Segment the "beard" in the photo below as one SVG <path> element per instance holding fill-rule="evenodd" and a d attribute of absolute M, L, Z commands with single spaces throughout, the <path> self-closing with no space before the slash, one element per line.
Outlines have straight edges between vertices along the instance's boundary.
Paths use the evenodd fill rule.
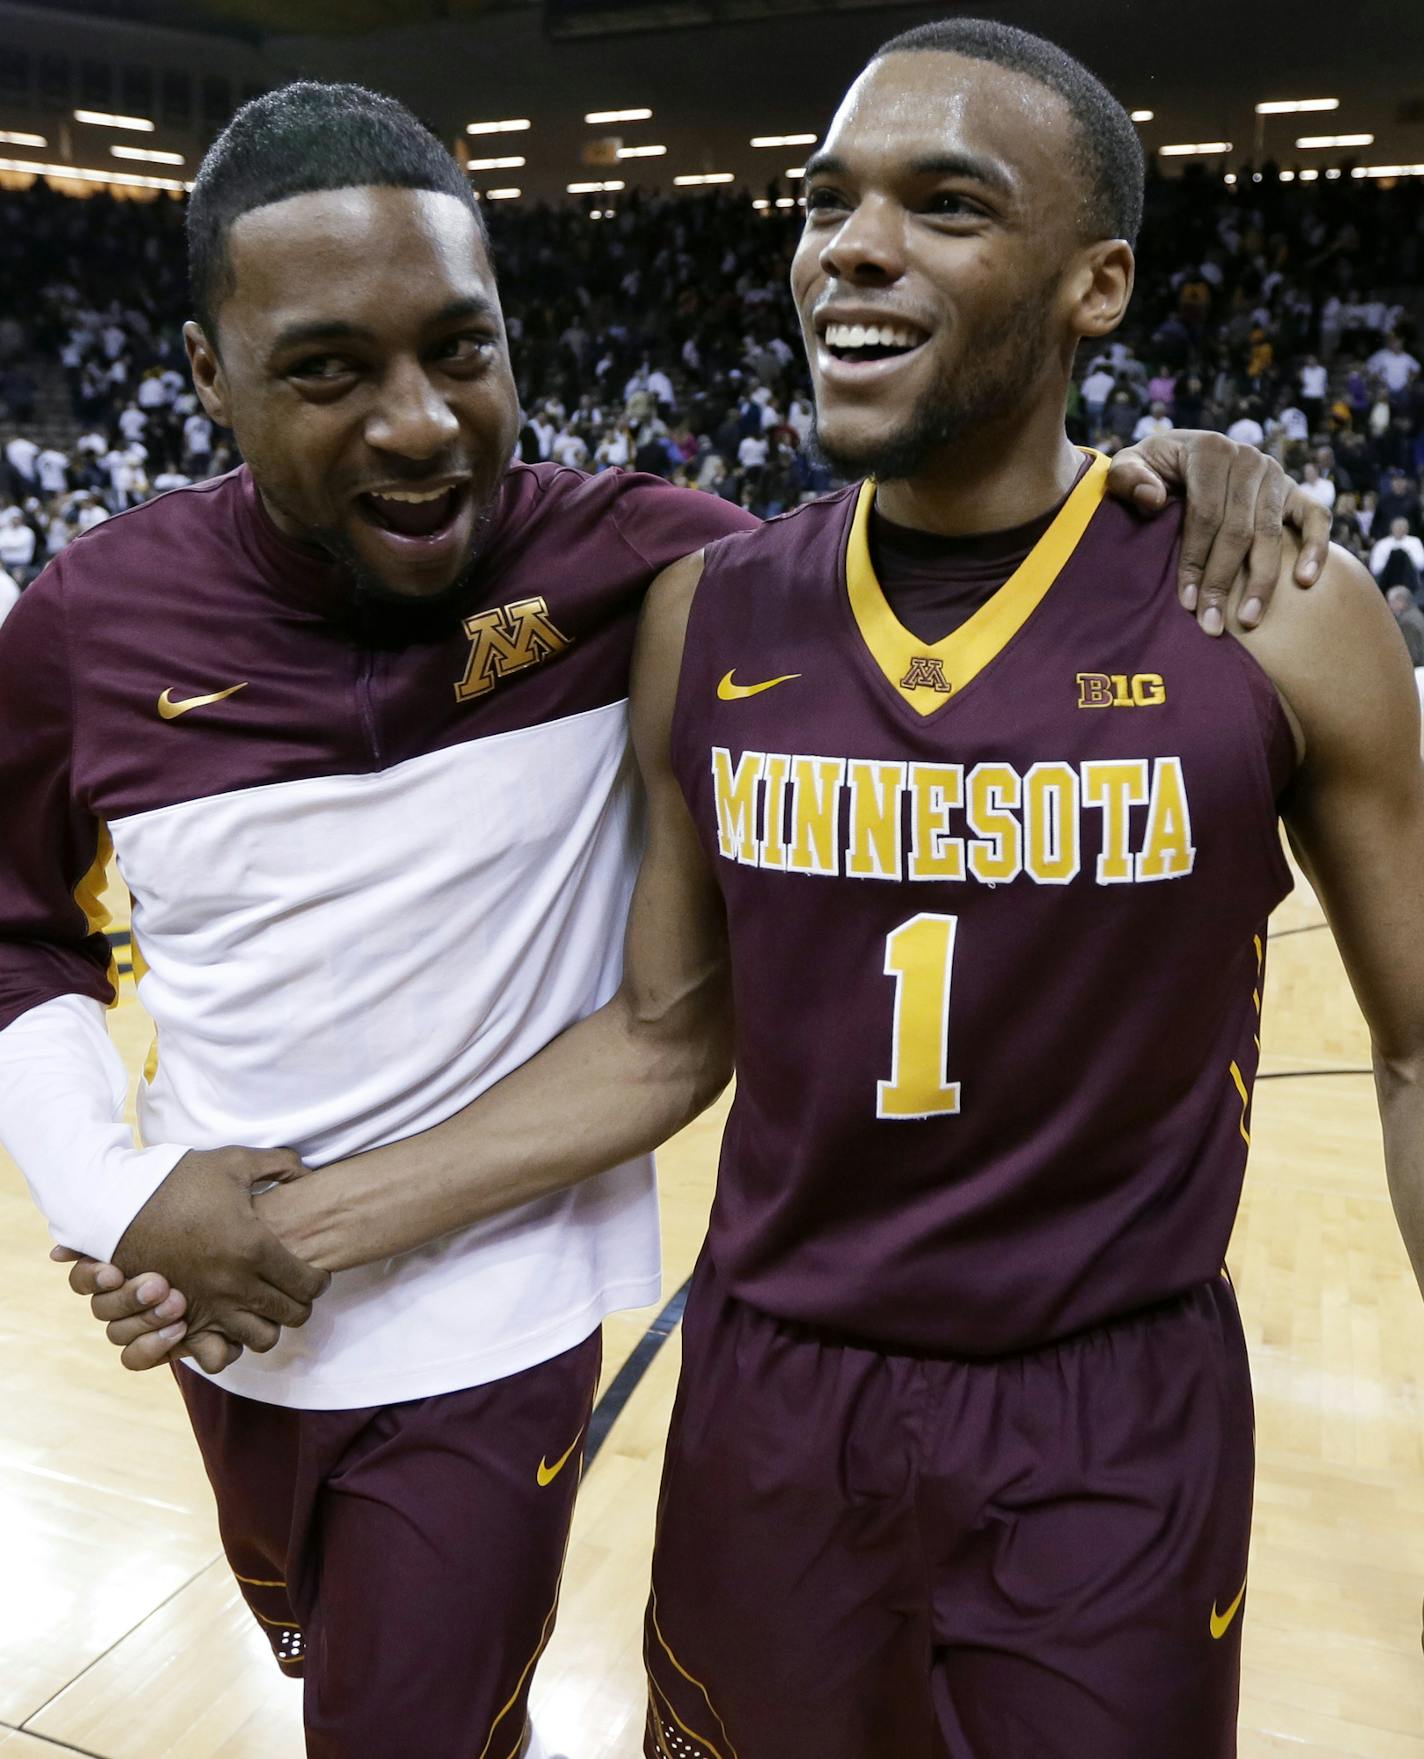
<path fill-rule="evenodd" d="M 337 528 L 312 529 L 308 536 L 345 571 L 352 584 L 351 618 L 362 640 L 373 648 L 398 649 L 419 643 L 438 641 L 448 636 L 474 607 L 479 594 L 479 573 L 498 506 L 499 486 L 476 514 L 469 550 L 452 582 L 436 591 L 414 597 L 390 587 L 367 566 L 347 536 Z"/>
<path fill-rule="evenodd" d="M 1048 320 L 1058 280 L 1054 278 L 989 322 L 970 338 L 961 363 L 941 376 L 921 395 L 900 430 L 862 440 L 829 440 L 818 424 L 812 441 L 819 453 L 838 474 L 848 479 L 870 476 L 882 481 L 906 480 L 920 475 L 936 455 L 1004 422 L 1025 406 L 1050 354 Z"/>

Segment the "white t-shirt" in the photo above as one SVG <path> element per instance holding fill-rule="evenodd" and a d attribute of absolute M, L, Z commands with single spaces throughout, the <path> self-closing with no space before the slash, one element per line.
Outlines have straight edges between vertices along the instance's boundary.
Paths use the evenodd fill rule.
<path fill-rule="evenodd" d="M 52 447 L 41 452 L 36 459 L 35 470 L 41 488 L 46 495 L 62 494 L 67 487 L 68 461 L 65 454 Z"/>
<path fill-rule="evenodd" d="M 1420 361 L 1403 349 L 1397 352 L 1389 349 L 1380 349 L 1367 362 L 1368 369 L 1382 379 L 1392 394 L 1397 394 L 1406 389 L 1412 379 L 1420 371 Z"/>
<path fill-rule="evenodd" d="M 1373 545 L 1370 555 L 1370 571 L 1377 578 L 1382 572 L 1392 552 L 1402 549 L 1420 572 L 1424 574 L 1424 542 L 1412 534 L 1407 534 L 1402 538 L 1397 538 L 1392 535 L 1386 536 Z"/>
<path fill-rule="evenodd" d="M 1318 363 L 1313 365 L 1307 364 L 1300 369 L 1299 380 L 1303 396 L 1312 400 L 1323 400 L 1326 395 L 1328 386 L 1328 376 L 1327 369 Z"/>
<path fill-rule="evenodd" d="M 1159 434 L 1171 431 L 1172 423 L 1169 417 L 1155 417 L 1149 414 L 1143 416 L 1137 423 L 1133 431 L 1133 442 L 1139 442 Z"/>
<path fill-rule="evenodd" d="M 147 417 L 141 408 L 128 408 L 121 412 L 118 418 L 118 426 L 125 440 L 132 443 L 141 439 L 147 425 Z"/>
<path fill-rule="evenodd" d="M 15 436 L 5 445 L 5 456 L 9 465 L 27 479 L 32 481 L 34 473 L 34 463 L 40 449 L 36 443 L 24 436 Z"/>
<path fill-rule="evenodd" d="M 1082 386 L 1082 392 L 1085 402 L 1092 404 L 1104 404 L 1117 384 L 1114 375 L 1105 371 L 1097 371 L 1088 375 Z"/>
<path fill-rule="evenodd" d="M 200 412 L 195 412 L 186 418 L 183 429 L 185 446 L 190 454 L 197 456 L 207 455 L 212 450 L 212 425 L 208 417 Z"/>
<path fill-rule="evenodd" d="M 34 532 L 27 522 L 20 521 L 0 521 L 0 568 L 7 570 L 28 567 L 34 559 L 36 540 Z"/>
<path fill-rule="evenodd" d="M 1336 484 L 1328 478 L 1318 478 L 1313 482 L 1301 481 L 1298 485 L 1300 490 L 1328 510 L 1333 509 L 1336 497 Z"/>
<path fill-rule="evenodd" d="M 1258 422 L 1248 417 L 1243 417 L 1232 424 L 1227 431 L 1227 437 L 1236 442 L 1260 447 L 1265 438 L 1264 431 Z"/>
<path fill-rule="evenodd" d="M 749 434 L 741 440 L 738 452 L 739 462 L 743 468 L 759 468 L 765 465 L 769 450 L 769 445 L 765 438 Z"/>
<path fill-rule="evenodd" d="M 21 597 L 19 588 L 7 571 L 0 567 L 0 624 Z"/>

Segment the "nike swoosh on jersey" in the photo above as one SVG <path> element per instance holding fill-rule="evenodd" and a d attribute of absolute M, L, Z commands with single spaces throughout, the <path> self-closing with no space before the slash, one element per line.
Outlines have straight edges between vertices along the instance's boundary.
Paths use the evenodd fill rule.
<path fill-rule="evenodd" d="M 1231 1625 L 1242 1603 L 1247 1584 L 1243 1582 L 1241 1589 L 1224 1613 L 1218 1613 L 1214 1602 L 1210 1622 L 1211 1637 L 1216 1640 L 1223 1638 Z"/>
<path fill-rule="evenodd" d="M 751 697 L 789 681 L 799 678 L 800 674 L 786 675 L 751 685 L 738 685 L 733 682 L 735 667 L 718 683 L 717 694 L 720 700 L 727 701 L 739 700 Z"/>
<path fill-rule="evenodd" d="M 245 681 L 217 692 L 175 701 L 172 697 L 171 689 L 165 689 L 158 699 L 157 707 L 160 717 L 166 720 L 172 720 L 194 709 L 221 701 L 249 686 Z"/>
<path fill-rule="evenodd" d="M 584 1433 L 581 1429 L 574 1442 L 560 1459 L 552 1466 L 548 1465 L 546 1458 L 542 1458 L 537 1473 L 537 1482 L 541 1488 L 546 1487 L 556 1479 L 577 1448 Z"/>

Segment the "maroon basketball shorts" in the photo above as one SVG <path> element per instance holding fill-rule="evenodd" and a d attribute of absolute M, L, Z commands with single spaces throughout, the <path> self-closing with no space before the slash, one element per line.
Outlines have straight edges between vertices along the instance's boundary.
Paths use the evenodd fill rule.
<path fill-rule="evenodd" d="M 226 1557 L 285 1674 L 303 1675 L 307 1754 L 314 1759 L 511 1759 L 522 1750 L 531 1674 L 553 1628 L 560 1576 L 600 1364 L 598 1335 L 545 1364 L 486 1386 L 384 1407 L 327 1411 L 295 1410 L 235 1396 L 184 1368 L 176 1373 L 214 1490 Z"/>
<path fill-rule="evenodd" d="M 684 1320 L 684 1366 L 665 1467 L 645 1641 L 650 1691 L 644 1750 L 649 1759 L 1227 1759 L 1236 1752 L 1239 1651 L 1252 1500 L 1253 1414 L 1246 1357 L 1233 1294 L 1223 1277 L 1157 1309 L 1020 1357 L 979 1362 L 887 1356 L 778 1322 L 725 1296 L 704 1255 Z"/>

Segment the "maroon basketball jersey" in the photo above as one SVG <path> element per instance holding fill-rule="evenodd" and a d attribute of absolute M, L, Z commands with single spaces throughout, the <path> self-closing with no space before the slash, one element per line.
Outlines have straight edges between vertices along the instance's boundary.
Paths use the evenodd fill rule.
<path fill-rule="evenodd" d="M 898 1349 L 977 1356 L 1025 1349 L 1173 1296 L 1219 1272 L 1238 1204 L 1248 1146 L 1267 915 L 1290 888 L 1274 803 L 1295 761 L 1288 725 L 1270 682 L 1237 641 L 1205 638 L 1174 597 L 1179 519 L 1143 522 L 1104 495 L 1107 461 L 1097 459 L 1021 568 L 971 620 L 938 644 L 922 644 L 895 619 L 875 577 L 866 535 L 874 485 L 861 484 L 710 547 L 689 624 L 672 744 L 675 768 L 726 899 L 737 1023 L 737 1093 L 724 1141 L 708 1248 L 731 1292 L 760 1309 Z"/>

